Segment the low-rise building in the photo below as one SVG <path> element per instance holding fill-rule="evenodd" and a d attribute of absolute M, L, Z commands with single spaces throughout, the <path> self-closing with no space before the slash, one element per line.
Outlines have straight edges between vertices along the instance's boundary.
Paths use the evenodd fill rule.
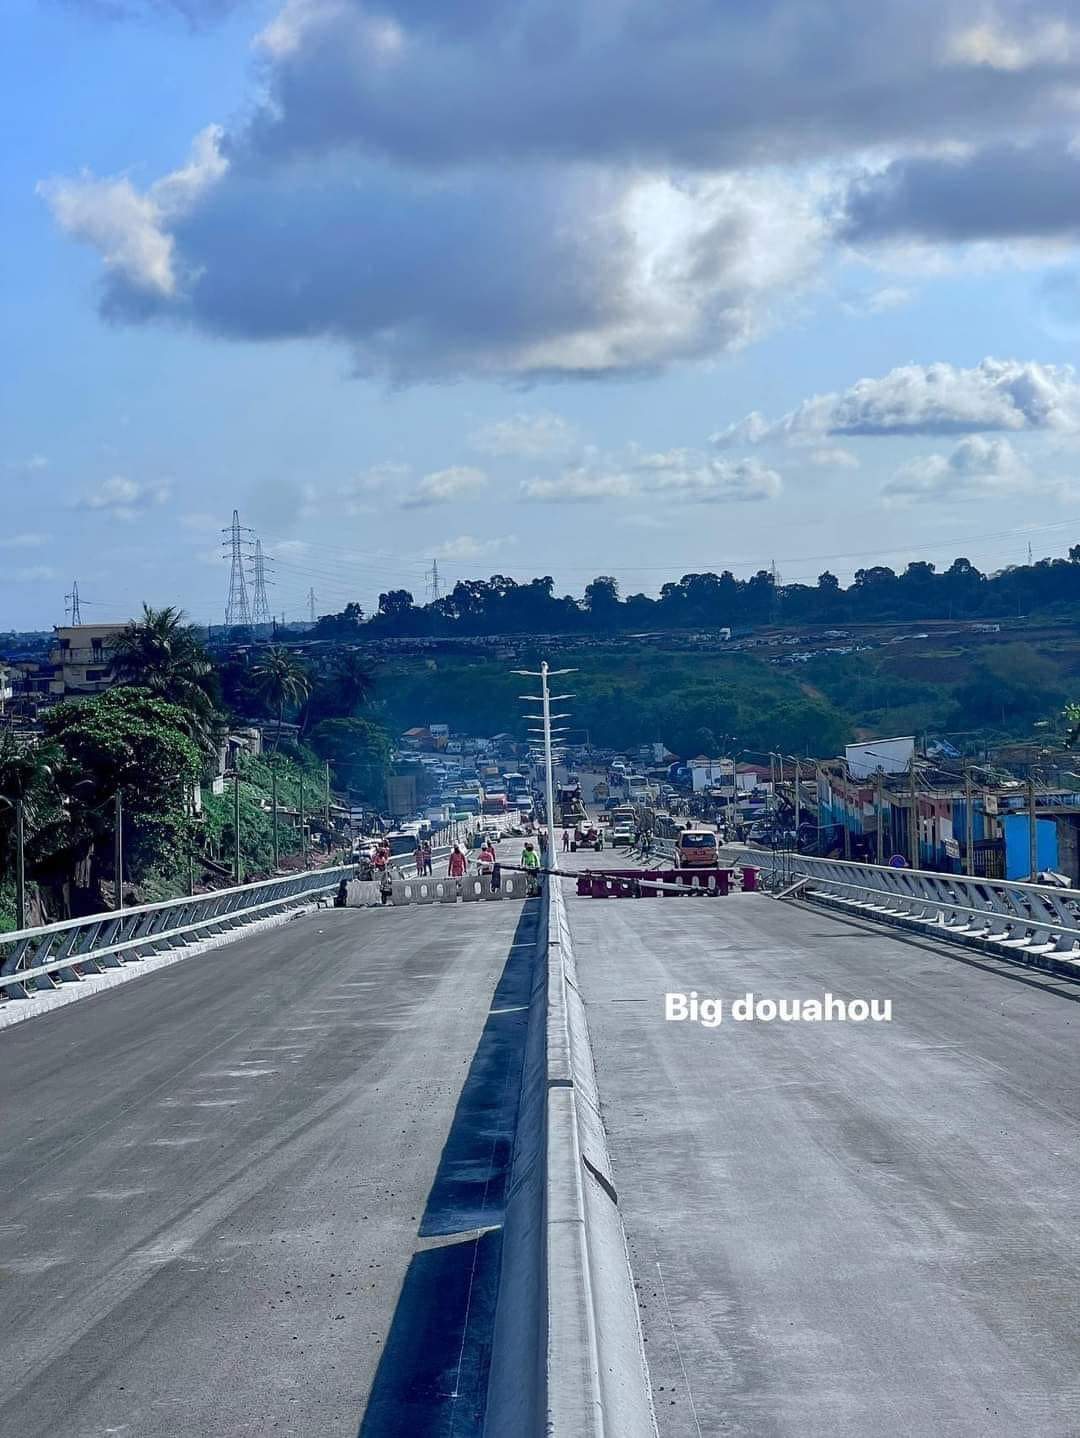
<path fill-rule="evenodd" d="M 110 623 L 57 627 L 49 658 L 53 671 L 48 692 L 55 700 L 104 692 L 115 681 L 112 672 L 112 655 L 117 636 L 127 627 L 123 623 Z"/>

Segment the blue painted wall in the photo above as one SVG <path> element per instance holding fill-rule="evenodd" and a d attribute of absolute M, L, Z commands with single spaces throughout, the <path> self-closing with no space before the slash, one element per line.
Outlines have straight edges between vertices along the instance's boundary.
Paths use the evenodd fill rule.
<path fill-rule="evenodd" d="M 1029 874 L 1029 820 L 1027 814 L 1015 814 L 1003 817 L 1002 824 L 1006 846 L 1006 879 L 1026 879 Z M 1059 866 L 1056 823 L 1053 819 L 1038 818 L 1036 822 L 1037 838 L 1037 863 L 1040 870 L 1057 870 Z"/>

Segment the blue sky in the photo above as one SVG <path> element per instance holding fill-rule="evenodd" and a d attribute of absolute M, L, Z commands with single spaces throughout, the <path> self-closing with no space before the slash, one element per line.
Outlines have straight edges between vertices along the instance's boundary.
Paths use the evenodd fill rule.
<path fill-rule="evenodd" d="M 125 618 L 143 601 L 181 603 L 195 619 L 219 623 L 228 579 L 219 534 L 235 507 L 274 559 L 274 610 L 300 616 L 310 587 L 322 612 L 403 584 L 420 597 L 432 558 L 445 578 L 552 573 L 559 590 L 578 593 L 596 572 L 647 592 L 689 570 L 777 566 L 785 580 L 963 554 L 986 569 L 1066 550 L 1076 537 L 1080 383 L 1071 368 L 1080 335 L 1080 29 L 1067 6 L 970 0 L 838 0 L 813 12 L 795 1 L 493 0 L 275 0 L 12 0 L 0 76 L 6 103 L 4 322 L 14 360 L 0 395 L 0 629 L 60 623 L 70 579 L 78 577 L 86 618 Z"/>

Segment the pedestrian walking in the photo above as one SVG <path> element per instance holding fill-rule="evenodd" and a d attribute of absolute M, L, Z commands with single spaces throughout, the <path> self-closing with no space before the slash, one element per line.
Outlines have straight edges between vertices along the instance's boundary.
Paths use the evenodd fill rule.
<path fill-rule="evenodd" d="M 425 840 L 422 845 L 422 867 L 420 871 L 422 875 L 431 876 L 433 872 L 432 865 L 432 848 L 430 842 Z"/>
<path fill-rule="evenodd" d="M 569 852 L 571 843 L 570 834 L 568 829 L 564 829 L 562 836 L 562 844 L 563 852 Z"/>
<path fill-rule="evenodd" d="M 448 876 L 455 879 L 463 878 L 467 871 L 467 860 L 465 855 L 457 845 L 455 845 L 449 858 L 448 865 Z"/>

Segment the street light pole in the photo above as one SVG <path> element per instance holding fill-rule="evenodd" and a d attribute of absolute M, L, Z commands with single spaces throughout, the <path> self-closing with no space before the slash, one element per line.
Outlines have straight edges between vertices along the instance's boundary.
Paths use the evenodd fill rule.
<path fill-rule="evenodd" d="M 234 872 L 235 882 L 238 886 L 242 881 L 241 838 L 240 833 L 240 778 L 239 765 L 238 763 L 234 773 Z"/>
<path fill-rule="evenodd" d="M 124 908 L 123 895 L 123 847 L 122 824 L 122 793 L 118 790 L 115 796 L 114 805 L 114 872 L 115 908 L 119 910 Z"/>
<path fill-rule="evenodd" d="M 303 868 L 308 869 L 308 847 L 305 816 L 305 803 L 304 780 L 303 772 L 301 771 L 299 782 L 299 819 Z"/>
<path fill-rule="evenodd" d="M 187 834 L 188 884 L 188 896 L 193 897 L 195 890 L 195 872 L 193 838 L 192 828 L 195 815 L 194 782 L 184 786 L 186 817 L 188 819 Z"/>
<path fill-rule="evenodd" d="M 542 705 L 541 717 L 543 725 L 543 735 L 545 762 L 545 793 L 548 840 L 546 862 L 548 868 L 555 868 L 555 846 L 553 760 L 551 703 L 553 696 L 562 699 L 573 697 L 569 695 L 551 696 L 548 680 L 553 676 L 577 672 L 571 669 L 552 671 L 546 661 L 542 661 L 540 671 L 511 671 L 526 677 L 539 677 L 541 681 L 541 696 L 521 696 L 534 701 L 538 698 Z M 563 715 L 553 717 L 569 717 Z"/>
<path fill-rule="evenodd" d="M 278 798 L 277 789 L 277 771 L 276 766 L 272 766 L 271 773 L 272 797 L 272 857 L 274 870 L 276 874 L 279 866 Z"/>
<path fill-rule="evenodd" d="M 974 876 L 975 871 L 974 862 L 974 823 L 972 774 L 970 765 L 966 765 L 964 773 L 965 793 L 965 873 L 970 877 Z"/>

